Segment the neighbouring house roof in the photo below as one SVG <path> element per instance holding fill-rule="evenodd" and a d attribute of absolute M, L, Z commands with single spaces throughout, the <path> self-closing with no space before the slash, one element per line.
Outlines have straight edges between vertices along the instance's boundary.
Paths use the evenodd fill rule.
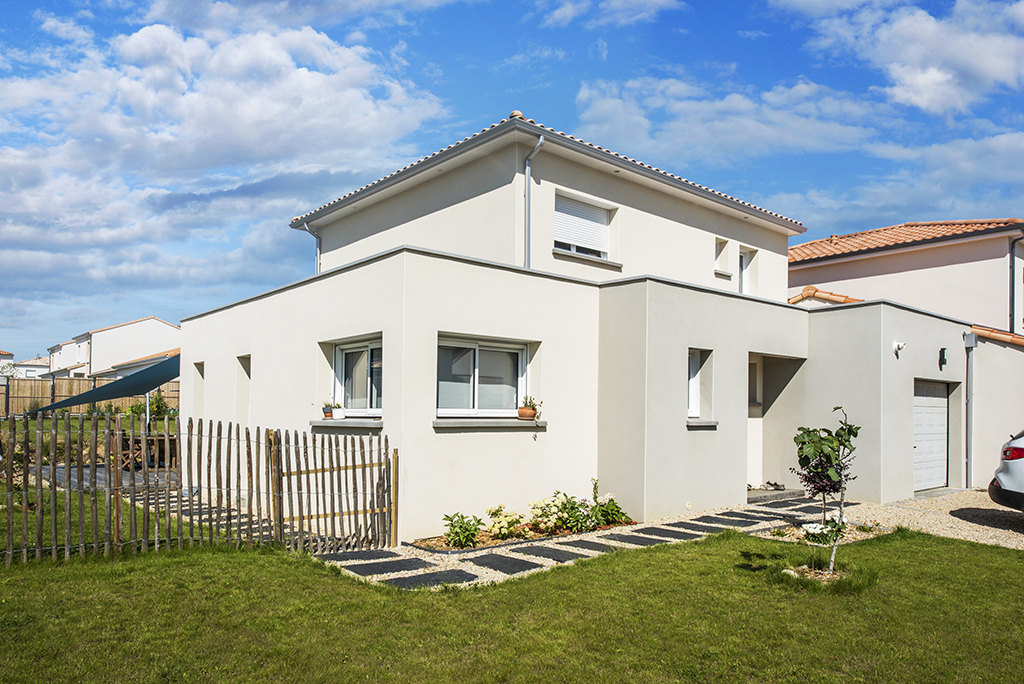
<path fill-rule="evenodd" d="M 15 365 L 45 366 L 49 367 L 49 361 L 48 357 L 36 357 L 36 358 L 15 362 Z"/>
<path fill-rule="evenodd" d="M 851 297 L 822 290 L 812 285 L 809 285 L 804 287 L 800 293 L 788 299 L 788 303 L 795 304 L 809 298 L 814 298 L 836 303 L 852 303 L 861 302 L 865 300 Z"/>
<path fill-rule="evenodd" d="M 976 325 L 972 325 L 971 332 L 985 338 L 1003 342 L 1017 346 L 1024 347 L 1024 336 L 1008 332 Z"/>
<path fill-rule="evenodd" d="M 89 331 L 80 335 L 75 338 L 76 340 L 86 336 L 129 325 L 149 320 L 154 320 L 175 328 L 180 328 L 178 326 L 153 316 L 146 317 Z"/>
<path fill-rule="evenodd" d="M 92 373 L 92 376 L 102 376 L 121 371 L 134 366 L 146 366 L 151 365 L 180 354 L 180 348 L 172 349 L 152 354 L 142 357 L 114 364 L 110 368 Z"/>
<path fill-rule="evenodd" d="M 789 250 L 789 264 L 822 261 L 842 256 L 868 253 L 944 241 L 969 236 L 975 236 L 1024 228 L 1024 219 L 1017 218 L 924 222 L 912 222 L 843 235 L 836 235 L 791 246 Z"/>
<path fill-rule="evenodd" d="M 13 354 L 14 353 L 1 350 L 0 351 L 0 356 L 12 356 L 13 358 Z"/>
<path fill-rule="evenodd" d="M 799 222 L 699 184 L 690 181 L 653 166 L 625 156 L 525 118 L 520 111 L 514 111 L 505 119 L 375 181 L 305 214 L 295 217 L 290 224 L 292 228 L 303 229 L 304 224 L 321 218 L 341 208 L 352 204 L 398 182 L 409 179 L 473 149 L 485 148 L 488 143 L 505 134 L 523 133 L 522 143 L 535 144 L 542 134 L 547 142 L 554 144 L 660 181 L 716 205 L 728 207 L 744 215 L 766 220 L 777 229 L 782 229 L 791 234 L 803 233 L 806 228 Z"/>

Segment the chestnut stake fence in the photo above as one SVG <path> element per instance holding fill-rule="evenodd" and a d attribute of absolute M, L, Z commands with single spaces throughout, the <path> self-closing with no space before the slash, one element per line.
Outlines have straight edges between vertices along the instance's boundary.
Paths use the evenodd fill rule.
<path fill-rule="evenodd" d="M 166 418 L 149 426 L 137 423 L 134 415 L 65 415 L 50 419 L 9 415 L 0 432 L 5 542 L 0 548 L 6 566 L 48 556 L 55 561 L 90 555 L 133 554 L 210 545 L 259 546 L 277 544 L 291 550 L 319 554 L 397 546 L 398 450 L 389 448 L 388 438 L 311 434 L 298 431 L 249 429 L 238 425 L 178 419 L 176 432 Z"/>

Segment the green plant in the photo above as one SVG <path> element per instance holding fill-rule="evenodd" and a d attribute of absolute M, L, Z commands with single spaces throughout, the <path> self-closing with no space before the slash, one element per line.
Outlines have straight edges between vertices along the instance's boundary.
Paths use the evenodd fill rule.
<path fill-rule="evenodd" d="M 813 497 L 822 496 L 822 526 L 828 525 L 826 518 L 826 497 L 830 494 L 840 494 L 838 513 L 834 521 L 838 529 L 830 530 L 832 549 L 829 571 L 833 571 L 836 552 L 844 522 L 844 508 L 846 487 L 855 477 L 850 472 L 854 452 L 853 439 L 857 437 L 860 428 L 850 423 L 841 406 L 832 409 L 843 413 L 838 430 L 833 431 L 827 428 L 812 428 L 800 427 L 794 441 L 797 446 L 799 469 L 789 469 L 798 475 L 808 494 Z M 811 534 L 822 534 L 824 530 Z"/>
<path fill-rule="evenodd" d="M 522 407 L 525 408 L 531 409 L 535 411 L 539 411 L 543 403 L 542 401 L 540 402 L 536 401 L 534 397 L 528 395 L 523 398 Z"/>
<path fill-rule="evenodd" d="M 575 498 L 557 490 L 553 496 L 542 500 L 531 502 L 530 506 L 531 510 L 529 524 L 531 528 L 539 532 L 546 533 L 568 532 L 575 533 L 592 529 L 593 525 L 589 502 L 585 500 Z"/>
<path fill-rule="evenodd" d="M 594 503 L 590 510 L 594 527 L 608 525 L 618 525 L 631 523 L 632 519 L 625 513 L 614 499 L 614 494 L 610 493 L 599 495 L 599 480 L 592 477 Z"/>
<path fill-rule="evenodd" d="M 525 522 L 525 515 L 511 511 L 506 512 L 503 504 L 487 510 L 487 514 L 491 520 L 488 530 L 494 538 L 502 540 L 514 538 L 522 538 L 527 536 L 528 528 Z"/>
<path fill-rule="evenodd" d="M 483 521 L 475 516 L 469 518 L 457 512 L 452 514 L 443 516 L 447 530 L 445 536 L 448 543 L 452 548 L 460 548 L 475 547 L 477 543 L 477 536 L 483 525 Z"/>

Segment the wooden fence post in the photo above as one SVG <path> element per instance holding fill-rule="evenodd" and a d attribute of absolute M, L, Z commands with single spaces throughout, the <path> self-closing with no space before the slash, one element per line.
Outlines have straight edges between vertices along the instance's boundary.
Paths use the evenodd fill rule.
<path fill-rule="evenodd" d="M 391 480 L 391 546 L 398 546 L 398 538 L 399 486 L 398 449 L 395 448 L 392 455 L 391 464 L 392 475 Z"/>

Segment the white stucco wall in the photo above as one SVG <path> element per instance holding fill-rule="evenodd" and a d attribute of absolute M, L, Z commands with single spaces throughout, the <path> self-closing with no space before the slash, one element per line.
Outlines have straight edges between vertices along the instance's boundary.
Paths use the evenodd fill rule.
<path fill-rule="evenodd" d="M 91 340 L 84 344 L 92 346 L 84 349 L 85 356 L 80 361 L 90 361 L 90 373 L 102 371 L 111 368 L 114 364 L 121 363 L 179 347 L 181 338 L 178 327 L 156 319 L 145 319 L 139 321 L 95 332 L 91 336 Z"/>
<path fill-rule="evenodd" d="M 873 256 L 810 266 L 789 268 L 789 296 L 797 295 L 805 285 L 813 285 L 825 290 L 865 300 L 886 299 L 950 317 L 1004 330 L 1009 330 L 1009 237 L 999 236 L 993 238 Z M 1018 257 L 1016 275 L 1018 281 L 1016 330 L 1022 330 L 1021 303 L 1024 296 L 1024 261 Z"/>

